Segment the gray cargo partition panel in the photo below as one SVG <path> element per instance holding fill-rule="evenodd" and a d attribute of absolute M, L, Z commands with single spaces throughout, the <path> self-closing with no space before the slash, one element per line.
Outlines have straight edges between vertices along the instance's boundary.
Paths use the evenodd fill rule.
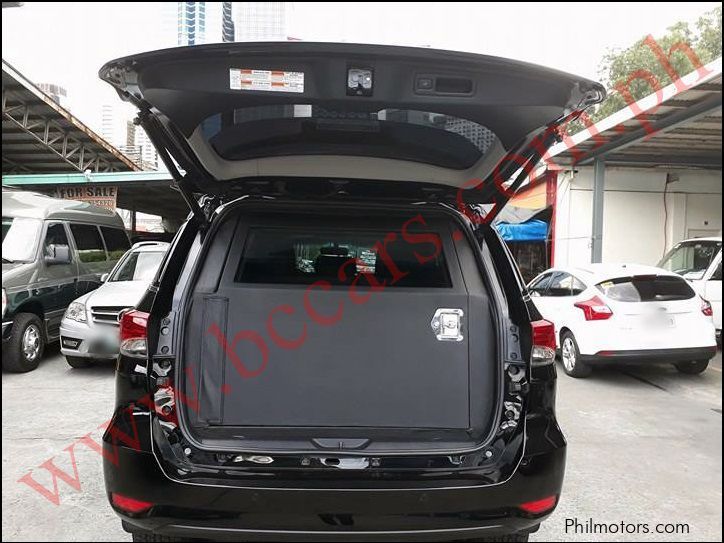
<path fill-rule="evenodd" d="M 308 284 L 244 283 L 237 275 L 249 236 L 262 227 L 283 225 L 295 233 L 326 227 L 342 230 L 334 219 L 303 220 L 242 218 L 233 239 L 223 271 L 213 292 L 195 291 L 187 327 L 186 360 L 199 360 L 193 370 L 199 385 L 200 405 L 198 413 L 188 412 L 192 427 L 291 427 L 382 428 L 479 430 L 490 421 L 495 392 L 494 336 L 487 298 L 468 243 L 452 241 L 452 225 L 440 219 L 428 221 L 428 230 L 439 234 L 450 283 L 443 288 L 394 286 L 373 293 L 363 305 L 351 302 L 347 284 L 307 292 Z M 439 308 L 462 310 L 461 341 L 441 341 L 430 325 L 434 315 Z M 403 221 L 340 219 L 346 231 L 368 230 L 379 238 Z M 270 337 L 267 325 L 271 314 L 276 333 L 290 340 L 306 335 L 302 345 L 282 348 Z M 336 323 L 324 326 L 314 321 L 306 309 L 310 305 L 320 315 L 334 315 L 342 304 L 342 315 Z M 358 293 L 361 297 L 370 292 L 362 279 Z M 264 348 L 269 350 L 266 364 L 261 368 Z M 187 381 L 187 394 L 194 393 Z M 462 278 L 465 267 L 470 277 Z M 468 259 L 461 269 L 461 258 Z"/>

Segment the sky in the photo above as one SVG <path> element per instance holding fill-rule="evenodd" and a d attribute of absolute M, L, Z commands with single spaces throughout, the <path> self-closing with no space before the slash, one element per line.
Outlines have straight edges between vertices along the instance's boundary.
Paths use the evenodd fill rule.
<path fill-rule="evenodd" d="M 599 62 L 607 50 L 624 48 L 647 34 L 658 37 L 673 23 L 682 20 L 693 22 L 702 14 L 720 4 L 716 2 L 596 3 L 422 3 L 327 3 L 293 2 L 289 11 L 289 36 L 307 41 L 337 41 L 422 46 L 496 55 L 540 64 L 593 79 L 597 78 Z M 33 82 L 57 83 L 68 90 L 67 108 L 94 130 L 100 131 L 101 108 L 104 103 L 121 103 L 110 87 L 98 79 L 98 70 L 105 62 L 124 55 L 176 45 L 173 20 L 169 20 L 169 3 L 151 2 L 59 2 L 55 3 L 25 2 L 23 7 L 2 9 L 2 57 Z M 130 106 L 125 113 L 131 117 Z"/>

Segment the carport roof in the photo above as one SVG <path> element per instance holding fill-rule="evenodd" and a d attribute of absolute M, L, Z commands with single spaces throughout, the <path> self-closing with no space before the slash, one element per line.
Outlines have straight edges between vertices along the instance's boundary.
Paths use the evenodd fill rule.
<path fill-rule="evenodd" d="M 88 185 L 109 185 L 117 187 L 117 207 L 179 220 L 183 220 L 189 213 L 189 209 L 178 191 L 169 173 L 165 171 L 141 171 L 139 172 L 115 172 L 84 174 L 79 172 L 63 174 L 37 174 L 3 175 L 3 188 L 9 188 L 50 193 L 59 187 L 82 187 Z"/>
<path fill-rule="evenodd" d="M 140 170 L 139 166 L 55 102 L 4 60 L 2 64 L 2 173 L 50 173 L 90 171 L 94 172 L 135 171 Z"/>
<path fill-rule="evenodd" d="M 591 164 L 595 159 L 603 159 L 609 166 L 692 168 L 722 170 L 722 61 L 720 57 L 659 91 L 643 98 L 562 142 L 552 149 L 550 155 L 555 164 L 571 167 Z"/>

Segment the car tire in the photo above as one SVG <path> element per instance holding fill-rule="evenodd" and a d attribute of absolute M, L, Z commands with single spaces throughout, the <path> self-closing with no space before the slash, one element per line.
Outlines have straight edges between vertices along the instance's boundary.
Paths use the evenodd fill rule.
<path fill-rule="evenodd" d="M 69 366 L 75 369 L 87 368 L 94 365 L 95 361 L 90 358 L 79 357 L 69 356 L 65 356 L 66 360 Z"/>
<path fill-rule="evenodd" d="M 674 364 L 677 370 L 681 373 L 692 375 L 703 373 L 707 369 L 709 362 L 708 360 L 698 360 L 696 361 L 684 361 L 678 362 Z"/>
<path fill-rule="evenodd" d="M 43 354 L 45 346 L 45 337 L 41 319 L 33 313 L 19 313 L 14 317 L 10 337 L 3 347 L 2 367 L 7 371 L 17 373 L 29 372 L 36 369 Z"/>
<path fill-rule="evenodd" d="M 568 375 L 575 378 L 584 378 L 589 376 L 592 372 L 592 368 L 580 360 L 580 351 L 576 340 L 572 332 L 565 330 L 561 336 L 561 359 L 564 371 Z"/>
<path fill-rule="evenodd" d="M 134 532 L 132 535 L 132 542 L 163 542 L 186 541 L 190 541 L 190 539 L 179 538 L 150 533 L 145 532 L 143 533 Z"/>

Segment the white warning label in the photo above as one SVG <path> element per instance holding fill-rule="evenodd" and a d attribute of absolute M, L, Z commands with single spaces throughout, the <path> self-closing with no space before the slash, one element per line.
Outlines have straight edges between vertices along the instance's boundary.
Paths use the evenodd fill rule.
<path fill-rule="evenodd" d="M 287 92 L 300 93 L 304 92 L 304 72 L 261 70 L 252 69 L 230 68 L 230 88 L 236 90 L 260 91 L 275 92 Z"/>

